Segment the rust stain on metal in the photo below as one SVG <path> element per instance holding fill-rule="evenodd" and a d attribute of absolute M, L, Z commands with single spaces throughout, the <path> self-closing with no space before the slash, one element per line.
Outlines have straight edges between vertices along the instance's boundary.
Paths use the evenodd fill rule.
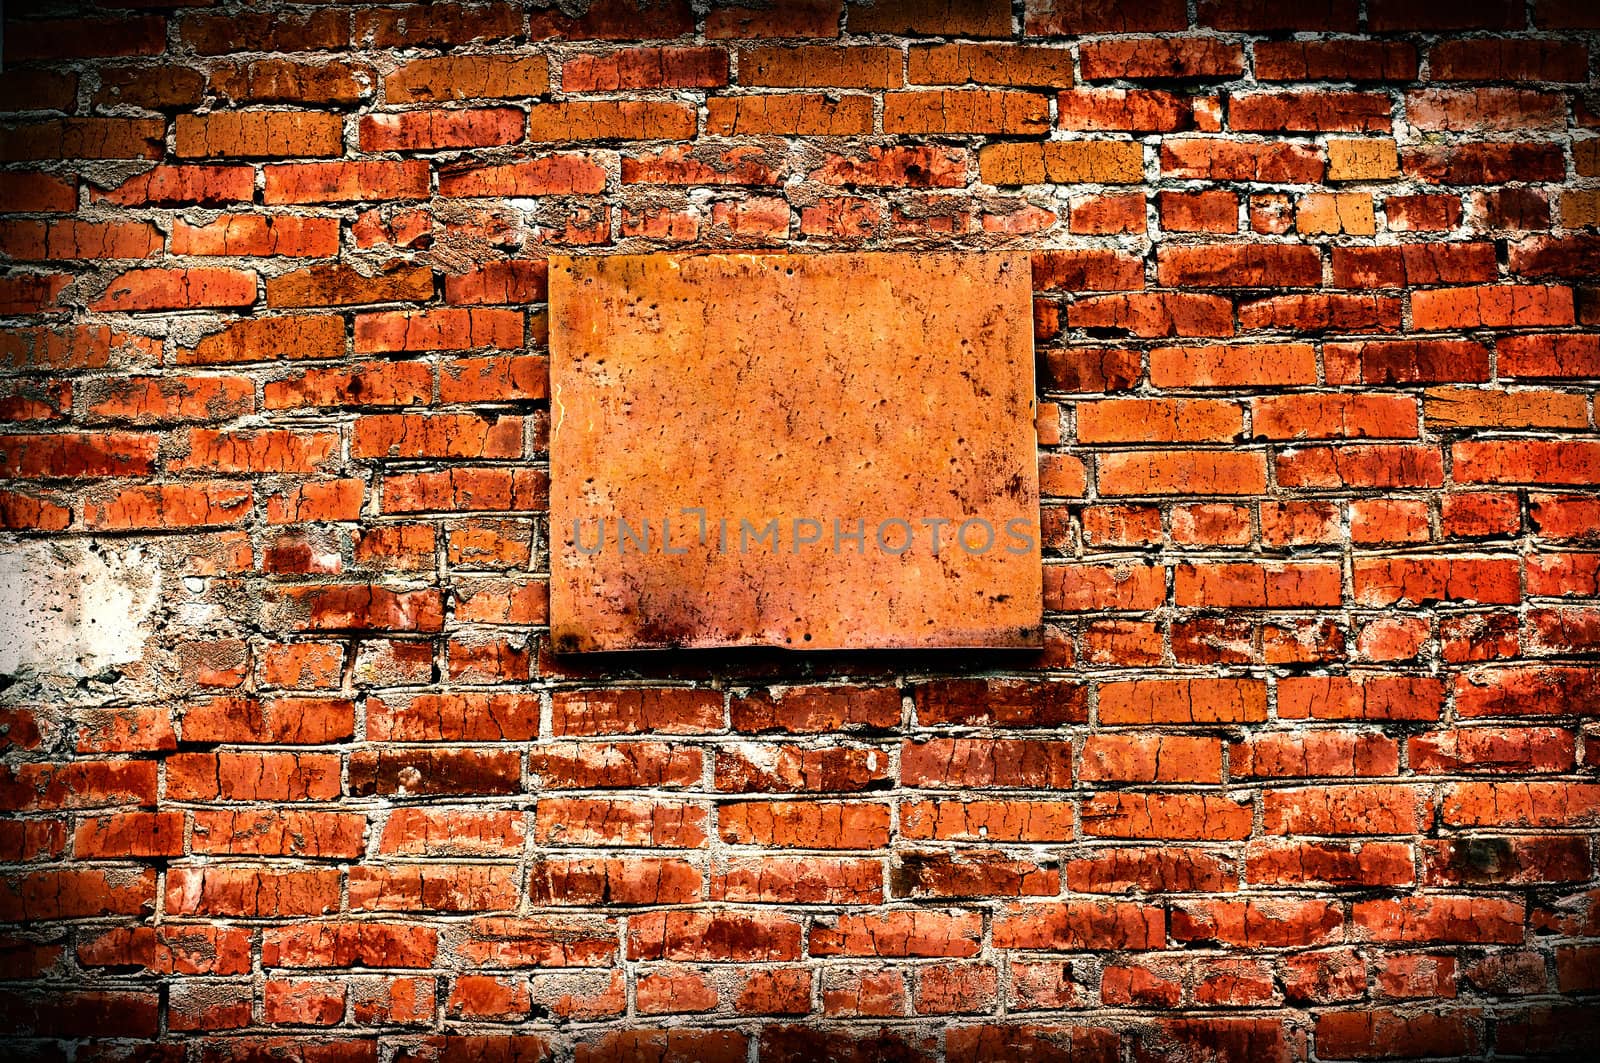
<path fill-rule="evenodd" d="M 1027 254 L 907 253 L 895 254 L 624 256 L 552 259 L 551 618 L 553 645 L 561 652 L 680 647 L 774 646 L 795 649 L 1037 646 L 1042 634 L 1030 274 Z"/>

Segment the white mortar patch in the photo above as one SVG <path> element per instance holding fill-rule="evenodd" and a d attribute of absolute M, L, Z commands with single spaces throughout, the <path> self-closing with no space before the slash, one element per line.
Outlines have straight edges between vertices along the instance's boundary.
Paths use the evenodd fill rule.
<path fill-rule="evenodd" d="M 159 600 L 160 570 L 151 552 L 136 544 L 111 541 L 81 540 L 53 543 L 38 541 L 0 543 L 0 601 L 14 603 L 0 613 L 0 675 L 35 674 L 65 676 L 95 675 L 109 667 L 142 659 L 152 616 Z"/>

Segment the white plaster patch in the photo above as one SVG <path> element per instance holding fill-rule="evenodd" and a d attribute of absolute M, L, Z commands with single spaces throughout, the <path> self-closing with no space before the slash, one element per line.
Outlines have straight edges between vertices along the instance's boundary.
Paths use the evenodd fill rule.
<path fill-rule="evenodd" d="M 73 677 L 99 674 L 107 668 L 141 660 L 160 592 L 160 570 L 151 552 L 139 545 L 114 541 L 80 540 L 55 543 L 38 541 L 0 543 L 0 601 L 13 604 L 0 612 L 0 675 L 36 674 Z"/>

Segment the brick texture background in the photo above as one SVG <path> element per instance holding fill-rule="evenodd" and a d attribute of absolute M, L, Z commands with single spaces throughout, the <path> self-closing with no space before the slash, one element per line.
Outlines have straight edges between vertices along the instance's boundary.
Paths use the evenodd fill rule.
<path fill-rule="evenodd" d="M 98 675 L 30 671 L 1 680 L 0 1009 L 14 1058 L 306 1061 L 1273 1060 L 1583 1055 L 1600 1036 L 1600 889 L 1594 853 L 1600 814 L 1600 448 L 1593 408 L 1600 363 L 1600 100 L 1593 90 L 1600 11 L 1587 0 L 877 0 L 780 0 L 767 8 L 592 5 L 46 3 L 6 3 L 0 137 L 0 516 L 9 549 L 135 549 L 160 580 L 156 620 L 134 661 Z M 1048 644 L 1043 654 L 690 655 L 598 661 L 553 658 L 545 639 L 546 254 L 768 247 L 1034 249 Z"/>

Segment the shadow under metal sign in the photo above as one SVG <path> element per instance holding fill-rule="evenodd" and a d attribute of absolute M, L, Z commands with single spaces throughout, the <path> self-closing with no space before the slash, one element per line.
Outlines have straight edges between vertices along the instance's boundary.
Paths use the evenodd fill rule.
<path fill-rule="evenodd" d="M 797 649 L 1038 646 L 1043 636 L 1029 255 L 1025 253 L 857 253 L 804 255 L 730 254 L 555 258 L 550 263 L 552 409 L 550 535 L 552 640 L 558 653 L 684 647 L 770 646 Z"/>

